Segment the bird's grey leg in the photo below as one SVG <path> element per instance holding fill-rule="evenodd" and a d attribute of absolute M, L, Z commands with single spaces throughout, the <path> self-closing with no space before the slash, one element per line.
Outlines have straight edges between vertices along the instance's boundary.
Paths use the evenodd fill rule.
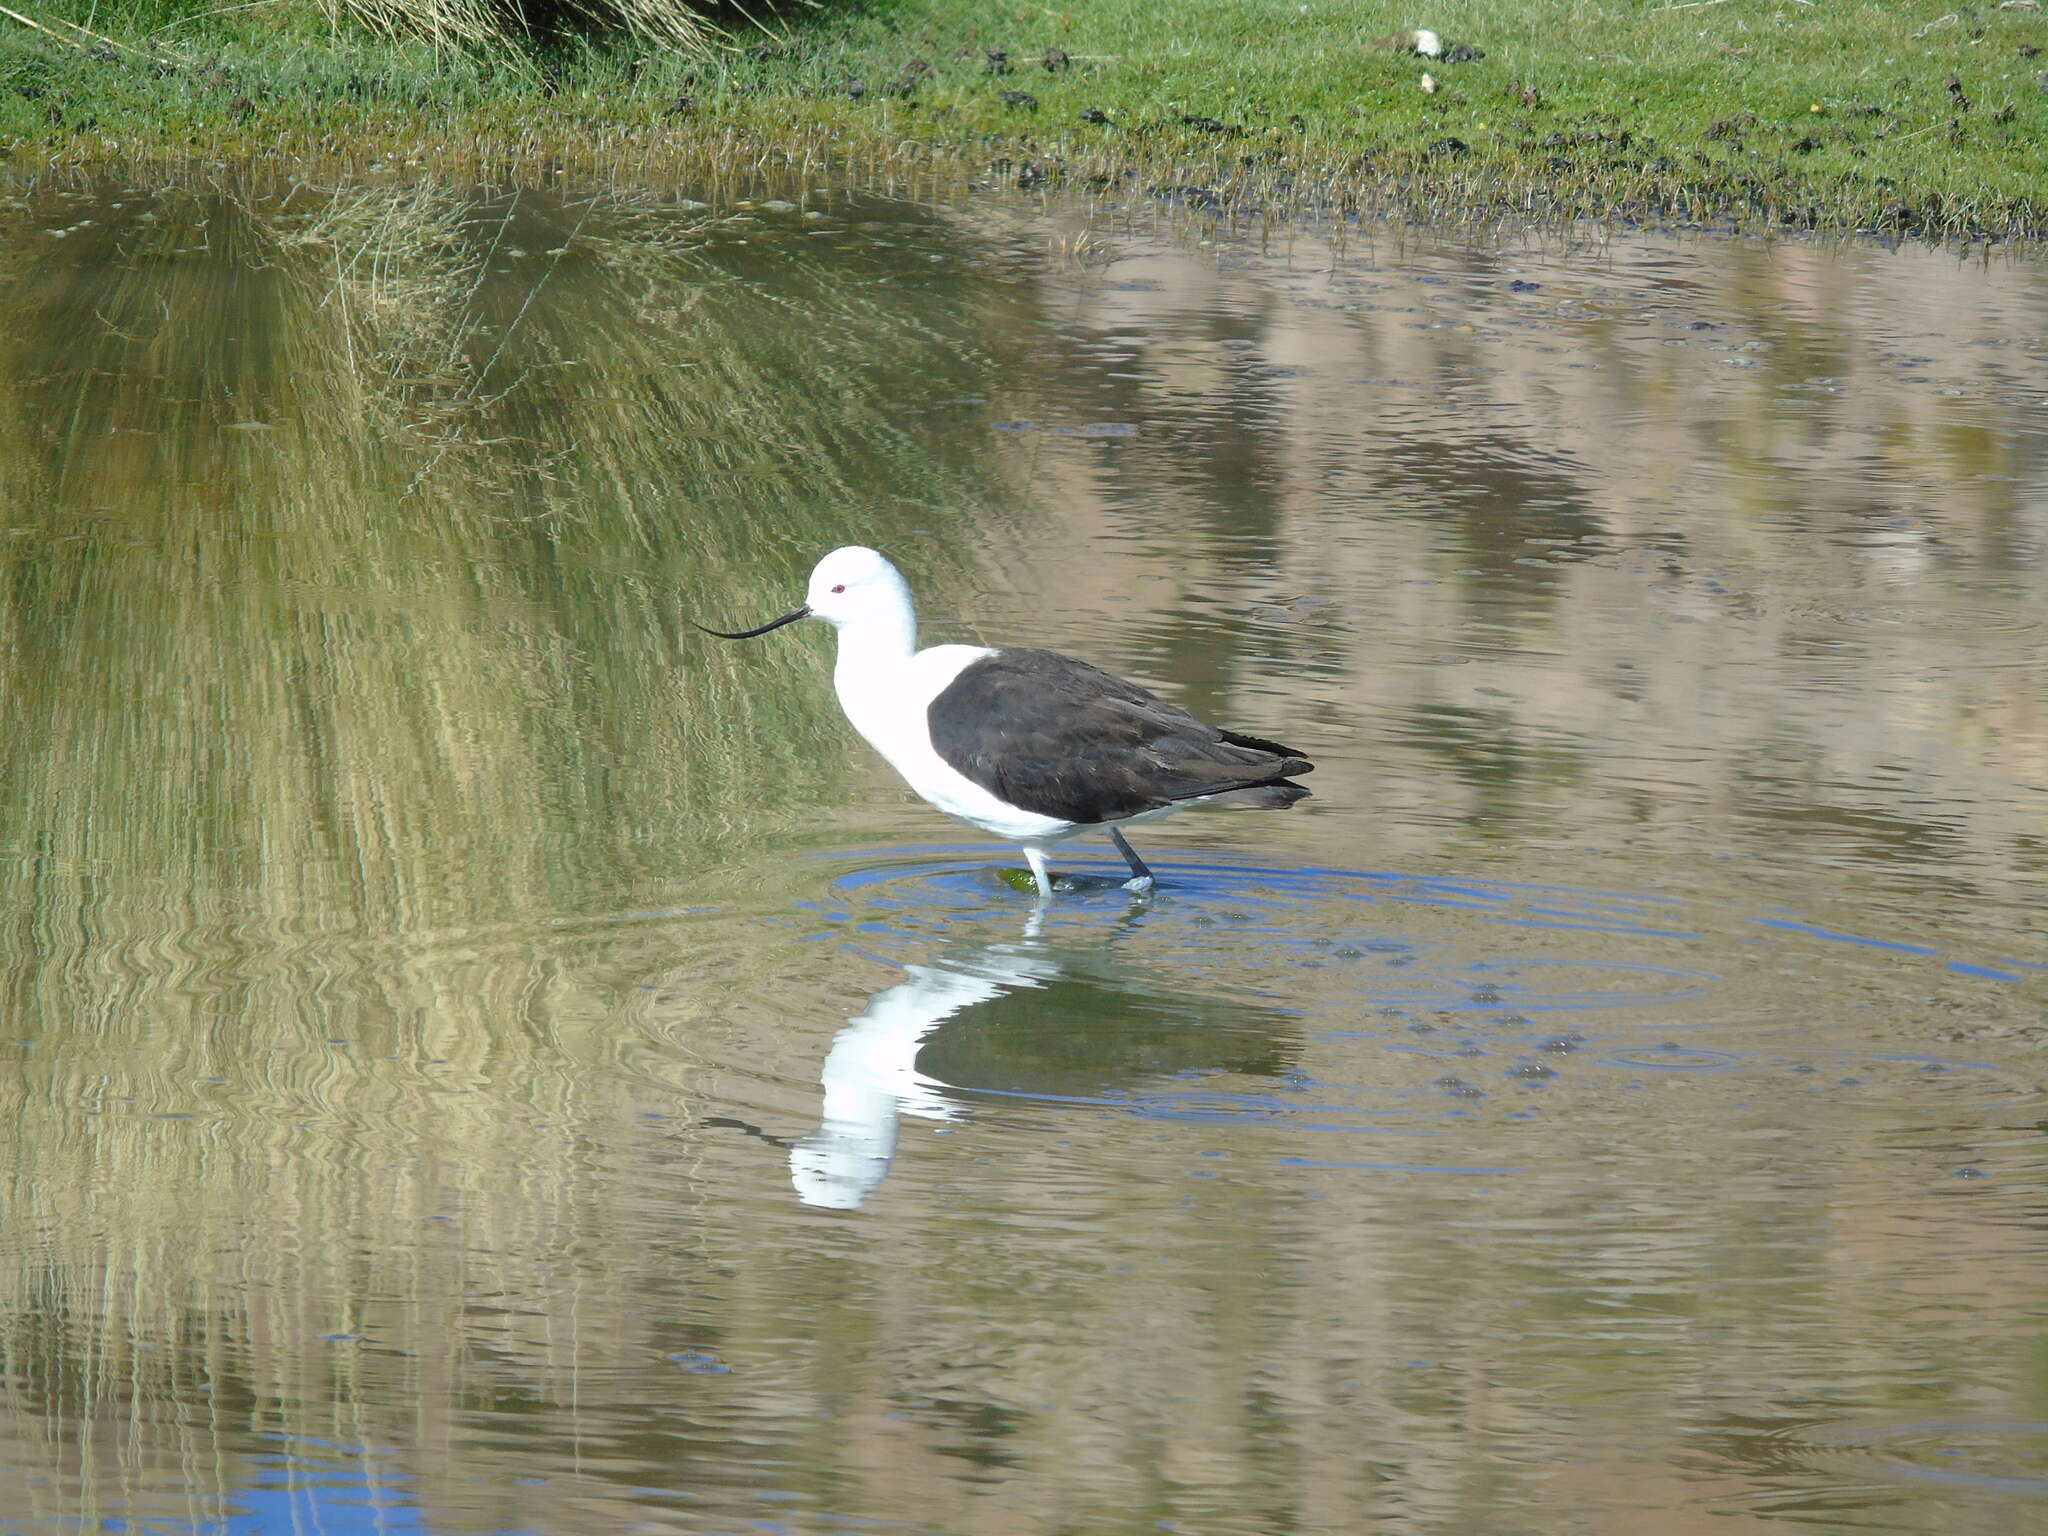
<path fill-rule="evenodd" d="M 1023 845 L 1023 851 L 1031 869 L 1037 885 L 1039 903 L 1049 902 L 1053 894 L 1047 859 L 1042 849 L 1031 845 Z"/>
<path fill-rule="evenodd" d="M 1154 876 L 1118 828 L 1111 826 L 1109 834 L 1117 848 L 1126 860 L 1133 873 L 1133 878 L 1126 882 L 1126 889 L 1141 893 L 1150 892 L 1155 886 Z"/>

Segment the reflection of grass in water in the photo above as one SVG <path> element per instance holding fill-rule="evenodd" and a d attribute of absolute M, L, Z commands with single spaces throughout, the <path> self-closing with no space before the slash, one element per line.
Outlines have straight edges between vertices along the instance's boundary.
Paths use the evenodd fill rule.
<path fill-rule="evenodd" d="M 216 888 L 265 891 L 288 911 L 303 910 L 306 882 L 383 870 L 389 886 L 358 914 L 372 931 L 413 919 L 406 905 L 485 838 L 508 903 L 554 913 L 594 862 L 675 869 L 788 812 L 777 779 L 802 785 L 831 715 L 814 656 L 798 645 L 747 651 L 738 688 L 733 655 L 676 640 L 686 604 L 715 618 L 785 607 L 815 552 L 970 494 L 967 466 L 940 464 L 902 424 L 907 376 L 944 374 L 972 344 L 951 305 L 904 320 L 794 258 L 776 265 L 772 292 L 686 240 L 616 263 L 572 249 L 493 271 L 508 249 L 558 250 L 577 211 L 527 205 L 477 220 L 455 198 L 399 189 L 335 200 L 285 226 L 243 206 L 208 204 L 206 241 L 246 254 L 239 264 L 153 259 L 203 237 L 171 209 L 91 306 L 101 325 L 57 371 L 63 425 L 45 416 L 11 468 L 25 505 L 52 501 L 51 528 L 89 508 L 116 512 L 120 538 L 37 539 L 12 563 L 8 620 L 21 665 L 14 698 L 30 747 L 13 761 L 12 844 L 129 869 L 184 869 L 196 853 Z M 80 299 L 57 282 L 18 286 L 16 333 L 45 336 Z M 39 774 L 62 762 L 69 795 L 37 794 Z"/>
<path fill-rule="evenodd" d="M 0 468 L 27 532 L 0 562 L 0 649 L 9 750 L 0 763 L 0 875 L 10 1011 L 38 1043 L 5 1072 L 14 1230 L 48 1234 L 0 1273 L 14 1377 L 43 1383 L 77 1419 L 169 1389 L 126 1347 L 196 1333 L 255 1392 L 338 1406 L 357 1386 L 303 1350 L 320 1333 L 449 1331 L 476 1261 L 462 1242 L 423 1252 L 419 1224 L 458 1208 L 503 1257 L 488 1287 L 567 1310 L 574 1275 L 542 1273 L 574 1244 L 617 1255 L 629 1240 L 598 1230 L 563 1127 L 625 1115 L 607 1037 L 619 995 L 688 937 L 670 924 L 609 942 L 600 968 L 539 947 L 534 921 L 675 901 L 673 878 L 806 814 L 844 756 L 813 646 L 713 652 L 675 637 L 686 606 L 715 619 L 784 607 L 813 553 L 987 498 L 972 464 L 943 460 L 901 422 L 977 345 L 962 293 L 923 293 L 914 318 L 870 300 L 800 253 L 723 255 L 657 211 L 600 207 L 572 242 L 580 211 L 524 200 L 478 212 L 442 189 L 388 188 L 305 201 L 290 218 L 246 203 L 162 200 L 147 224 L 116 217 L 6 271 L 8 433 Z M 541 1315 L 507 1336 L 544 1376 L 570 1360 Z M 23 1421 L 0 1425 L 0 1461 L 22 1455 Z M 448 1407 L 444 1394 L 410 1379 L 400 1397 Z"/>

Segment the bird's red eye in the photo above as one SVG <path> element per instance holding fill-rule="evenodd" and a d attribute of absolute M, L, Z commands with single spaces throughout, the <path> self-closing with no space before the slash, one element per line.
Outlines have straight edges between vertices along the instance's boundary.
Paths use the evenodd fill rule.
<path fill-rule="evenodd" d="M 840 584 L 832 587 L 831 591 L 835 594 L 841 594 L 845 592 L 846 588 L 844 584 Z"/>

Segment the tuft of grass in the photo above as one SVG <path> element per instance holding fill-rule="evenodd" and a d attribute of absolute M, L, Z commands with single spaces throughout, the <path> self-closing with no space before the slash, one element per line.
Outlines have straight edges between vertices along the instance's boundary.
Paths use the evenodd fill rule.
<path fill-rule="evenodd" d="M 505 42 L 507 16 L 489 0 L 319 0 L 321 11 L 337 26 L 354 21 L 377 34 L 401 38 L 409 36 L 421 38 L 442 49 L 491 45 Z"/>
<path fill-rule="evenodd" d="M 432 31 L 352 28 L 299 0 L 206 16 L 140 0 L 110 12 L 69 0 L 63 18 L 107 32 L 127 49 L 62 44 L 63 21 L 0 35 L 0 145 L 47 162 L 246 160 L 273 156 L 429 164 L 509 175 L 736 176 L 828 165 L 851 177 L 929 175 L 1108 191 L 1205 210 L 1312 210 L 1490 219 L 1583 216 L 1914 234 L 1933 239 L 2037 237 L 2048 224 L 2048 14 L 2020 8 L 1953 14 L 1932 0 L 1721 0 L 1704 6 L 1597 0 L 1445 0 L 1418 19 L 1411 4 L 1325 0 L 1106 0 L 1073 10 L 975 0 L 876 0 L 854 12 L 820 7 L 693 49 L 657 43 L 654 23 L 620 18 L 597 38 L 526 20 L 520 46 L 434 46 Z M 1369 46 L 1421 18 L 1464 54 L 1440 62 Z M 411 5 L 418 0 L 322 0 L 326 5 Z"/>
<path fill-rule="evenodd" d="M 654 46 L 673 47 L 695 57 L 708 54 L 717 31 L 698 10 L 680 0 L 317 0 L 321 11 L 337 29 L 353 22 L 380 36 L 423 39 L 438 49 L 501 49 L 570 32 L 598 35 L 619 34 Z"/>

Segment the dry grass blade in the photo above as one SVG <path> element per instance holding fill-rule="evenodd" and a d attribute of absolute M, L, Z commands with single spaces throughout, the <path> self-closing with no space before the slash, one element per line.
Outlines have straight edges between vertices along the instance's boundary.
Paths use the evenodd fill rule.
<path fill-rule="evenodd" d="M 441 47 L 472 47 L 500 40 L 503 35 L 502 19 L 494 7 L 480 0 L 321 0 L 323 11 L 334 26 L 349 21 L 390 36 L 417 36 Z"/>
<path fill-rule="evenodd" d="M 537 31 L 517 0 L 319 0 L 331 26 L 348 21 L 388 36 L 423 38 L 439 48 L 474 48 L 531 36 Z M 641 39 L 700 54 L 709 52 L 716 29 L 683 0 L 574 0 L 567 8 L 596 31 L 623 31 Z"/>
<path fill-rule="evenodd" d="M 619 28 L 647 41 L 670 45 L 692 53 L 710 53 L 717 29 L 698 12 L 679 0 L 581 0 L 572 7 L 585 17 L 594 28 L 601 30 Z"/>

